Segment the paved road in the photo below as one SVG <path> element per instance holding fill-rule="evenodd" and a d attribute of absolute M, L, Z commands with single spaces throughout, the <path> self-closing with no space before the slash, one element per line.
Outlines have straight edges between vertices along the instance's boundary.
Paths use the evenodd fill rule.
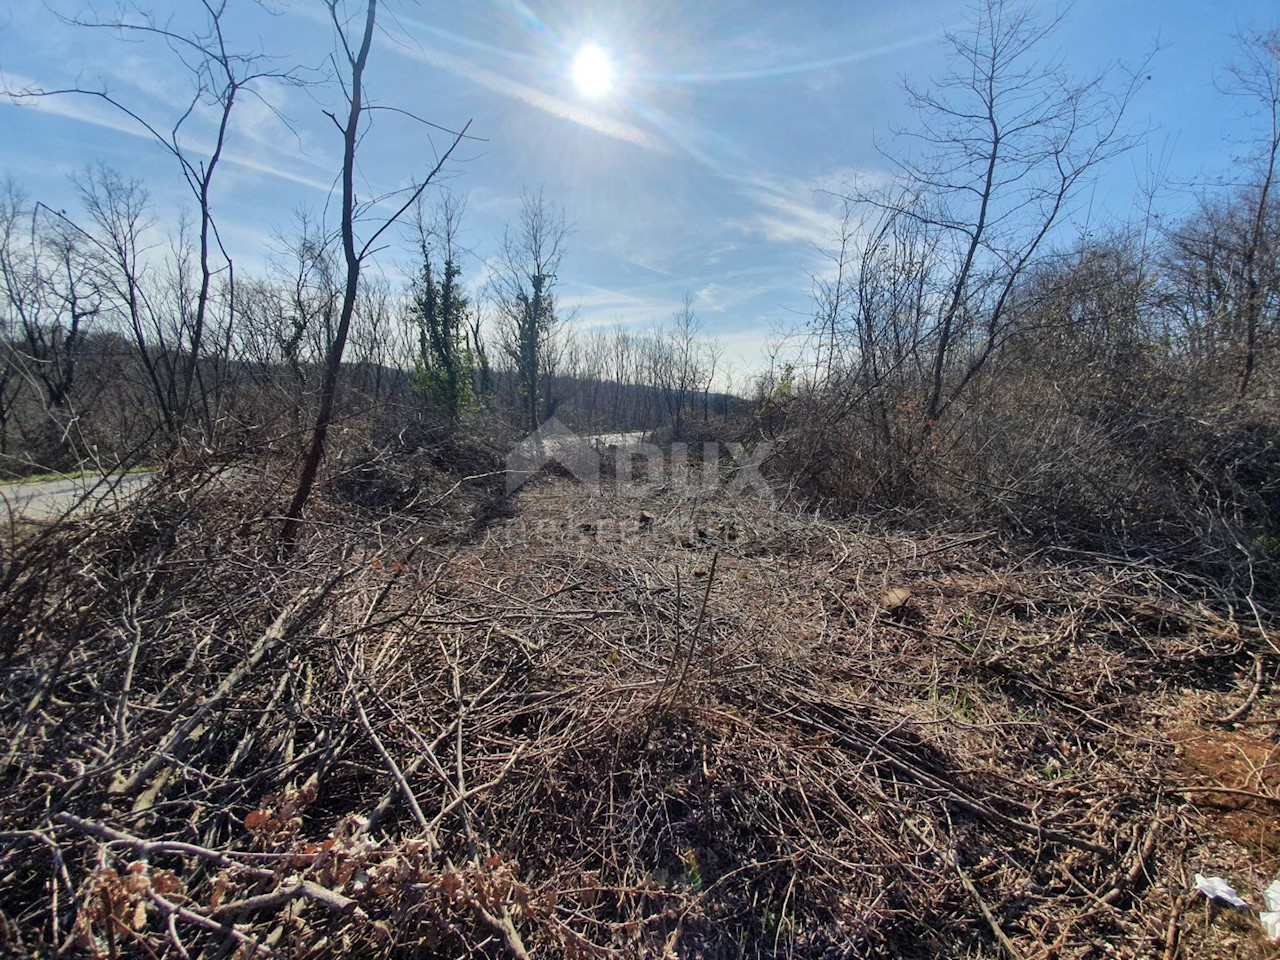
<path fill-rule="evenodd" d="M 584 439 L 604 447 L 613 445 L 623 447 L 641 442 L 645 435 L 645 431 L 632 431 L 628 432 L 607 433 L 591 435 Z"/>
<path fill-rule="evenodd" d="M 122 501 L 135 494 L 151 481 L 152 473 L 134 473 L 110 478 L 104 482 L 100 476 L 73 477 L 41 481 L 0 484 L 0 518 L 10 515 L 28 520 L 48 520 L 61 518 L 70 514 L 81 514 L 113 509 L 119 506 Z"/>

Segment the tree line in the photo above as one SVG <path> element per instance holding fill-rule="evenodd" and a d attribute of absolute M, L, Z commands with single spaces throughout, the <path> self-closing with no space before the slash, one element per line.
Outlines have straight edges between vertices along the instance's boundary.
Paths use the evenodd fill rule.
<path fill-rule="evenodd" d="M 100 164 L 75 177 L 83 218 L 33 202 L 9 179 L 0 194 L 0 449 L 11 473 L 69 467 L 91 449 L 156 451 L 180 437 L 212 444 L 236 437 L 297 435 L 310 422 L 320 401 L 324 363 L 342 326 L 343 260 L 321 225 L 304 213 L 262 275 L 214 276 L 201 307 L 196 253 L 183 230 L 167 238 L 155 227 L 144 185 Z M 501 241 L 488 286 L 468 288 L 463 266 L 476 259 L 459 244 L 466 196 L 444 192 L 436 203 L 418 205 L 406 249 L 417 261 L 408 281 L 398 285 L 380 273 L 364 277 L 352 302 L 341 369 L 345 412 L 392 421 L 408 417 L 450 429 L 477 412 L 501 411 L 526 430 L 555 415 L 585 430 L 686 430 L 687 424 L 728 415 L 732 401 L 716 384 L 728 372 L 719 343 L 706 337 L 689 298 L 667 323 L 643 331 L 621 326 L 580 330 L 569 323 L 556 297 L 556 271 L 566 249 L 565 213 L 539 192 L 526 193 L 520 213 Z M 197 311 L 201 314 L 197 363 L 190 364 Z"/>

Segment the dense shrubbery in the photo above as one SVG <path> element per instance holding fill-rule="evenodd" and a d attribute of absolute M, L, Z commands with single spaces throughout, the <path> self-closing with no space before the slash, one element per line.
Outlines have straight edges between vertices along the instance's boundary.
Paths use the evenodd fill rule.
<path fill-rule="evenodd" d="M 953 51 L 961 67 L 944 98 L 917 94 L 928 150 L 902 163 L 900 179 L 885 189 L 851 192 L 829 275 L 817 281 L 817 312 L 804 359 L 762 384 L 758 397 L 758 431 L 780 442 L 781 465 L 803 492 L 839 508 L 925 506 L 1007 522 L 1015 529 L 1084 547 L 1158 556 L 1207 571 L 1242 591 L 1277 584 L 1262 562 L 1272 559 L 1280 518 L 1280 372 L 1275 353 L 1280 323 L 1280 199 L 1271 187 L 1280 169 L 1280 123 L 1274 123 L 1230 177 L 1231 186 L 1204 193 L 1198 210 L 1177 221 L 1086 232 L 1077 240 L 1064 212 L 1094 161 L 1129 145 L 1119 133 L 1126 92 L 1107 100 L 1093 82 L 1076 88 L 1026 62 L 1027 21 L 980 22 L 977 43 L 956 37 Z M 1245 94 L 1280 88 L 1280 36 L 1273 34 L 1246 44 L 1247 69 L 1232 74 Z M 1010 53 L 1008 61 L 982 61 L 982 42 Z M 1043 84 L 1049 105 L 1029 107 L 1026 92 Z M 1280 102 L 1262 97 L 1263 119 L 1280 120 Z M 1046 116 L 1027 129 L 1018 110 L 1043 110 Z M 1010 145 L 999 124 L 1012 125 L 1026 142 Z"/>

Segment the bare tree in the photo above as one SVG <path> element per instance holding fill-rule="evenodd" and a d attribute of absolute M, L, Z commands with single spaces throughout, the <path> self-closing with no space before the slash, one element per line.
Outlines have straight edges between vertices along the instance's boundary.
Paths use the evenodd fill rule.
<path fill-rule="evenodd" d="M 923 414 L 927 431 L 963 392 L 1008 334 L 1012 317 L 1008 309 L 1012 292 L 1070 210 L 1071 199 L 1101 164 L 1132 146 L 1136 139 L 1121 126 L 1126 109 L 1139 83 L 1137 72 L 1130 72 L 1115 91 L 1107 84 L 1112 70 L 1081 80 L 1070 78 L 1053 61 L 1043 61 L 1044 47 L 1060 18 L 1040 22 L 1029 5 L 1013 0 L 981 0 L 971 30 L 946 35 L 953 71 L 929 88 L 907 87 L 923 125 L 906 136 L 921 149 L 896 163 L 900 182 L 889 197 L 859 196 L 913 218 L 938 235 L 936 255 L 948 275 L 936 316 Z"/>
<path fill-rule="evenodd" d="M 320 227 L 308 214 L 301 213 L 293 236 L 281 239 L 281 253 L 273 258 L 267 277 L 237 283 L 238 353 L 252 377 L 259 406 L 254 415 L 264 424 L 279 416 L 291 432 L 301 430 L 311 415 L 316 394 L 315 380 L 336 327 L 342 286 L 336 254 Z"/>
<path fill-rule="evenodd" d="M 366 103 L 365 74 L 376 28 L 377 0 L 365 0 L 363 26 L 353 35 L 340 0 L 326 0 L 340 50 L 333 55 L 334 70 L 343 76 L 348 111 L 342 121 L 330 112 L 329 116 L 341 134 L 343 146 L 340 210 L 340 235 L 345 276 L 338 323 L 326 354 L 319 395 L 319 404 L 308 450 L 304 457 L 298 483 L 280 534 L 286 549 L 295 543 L 302 513 L 310 496 L 324 453 L 326 437 L 333 417 L 335 397 L 346 344 L 359 298 L 361 269 L 383 234 L 415 203 L 444 166 L 468 129 L 452 134 L 452 140 L 428 175 L 407 191 L 408 197 L 389 216 L 381 219 L 362 243 L 357 237 L 357 221 L 369 204 L 362 206 L 355 189 L 357 153 L 373 105 Z"/>
<path fill-rule="evenodd" d="M 703 355 L 703 373 L 702 400 L 703 420 L 706 424 L 710 419 L 710 394 L 718 375 L 724 375 L 724 345 L 717 337 L 704 341 L 702 349 Z"/>
<path fill-rule="evenodd" d="M 1270 329 L 1274 329 L 1280 301 L 1280 248 L 1266 236 L 1280 236 L 1280 207 L 1273 192 L 1269 212 L 1259 210 L 1256 192 L 1246 187 L 1233 187 L 1228 193 L 1201 195 L 1198 210 L 1168 229 L 1162 249 L 1159 279 L 1161 311 L 1174 341 L 1182 347 L 1202 390 L 1224 400 L 1247 397 Z"/>
<path fill-rule="evenodd" d="M 72 403 L 81 355 L 91 322 L 101 313 L 104 301 L 95 253 L 83 234 L 63 218 L 42 207 L 26 208 L 22 195 L 10 184 L 0 206 L 0 298 L 3 304 L 1 349 L 5 352 L 3 381 L 0 385 L 0 401 L 4 401 L 3 417 L 6 421 L 15 379 L 26 380 L 40 401 L 40 415 L 29 419 L 24 426 L 34 433 L 35 451 L 40 456 L 69 451 L 69 431 L 74 418 Z"/>
<path fill-rule="evenodd" d="M 637 383 L 636 359 L 637 343 L 635 334 L 618 324 L 610 333 L 608 360 L 609 376 L 616 386 L 613 421 L 617 428 L 632 427 L 637 415 L 632 387 Z"/>
<path fill-rule="evenodd" d="M 1200 364 L 1197 374 L 1205 389 L 1226 393 L 1242 400 L 1250 395 L 1259 365 L 1280 318 L 1280 196 L 1275 189 L 1280 172 L 1280 30 L 1240 38 L 1240 61 L 1228 69 L 1222 92 L 1246 103 L 1246 118 L 1258 126 L 1229 178 L 1199 196 L 1199 209 L 1166 232 L 1161 275 L 1164 313 L 1173 320 L 1192 358 Z"/>
<path fill-rule="evenodd" d="M 147 401 L 138 406 L 151 412 L 168 434 L 173 435 L 179 421 L 179 372 L 176 368 L 182 312 L 179 304 L 156 302 L 160 291 L 154 280 L 155 263 L 148 263 L 151 246 L 146 237 L 150 228 L 148 193 L 139 180 L 126 178 L 108 167 L 98 166 L 87 169 L 76 181 L 93 239 L 104 257 L 103 285 L 114 314 L 125 323 L 145 381 L 140 392 Z M 174 244 L 174 257 L 181 257 L 181 242 Z"/>
<path fill-rule="evenodd" d="M 661 390 L 667 418 L 677 439 L 683 436 L 686 412 L 701 389 L 705 373 L 699 348 L 702 325 L 693 308 L 692 296 L 686 293 L 680 309 L 675 312 L 668 327 L 657 329 L 650 343 L 653 384 Z"/>
<path fill-rule="evenodd" d="M 1227 91 L 1230 95 L 1245 98 L 1260 116 L 1262 129 L 1252 155 L 1245 160 L 1251 169 L 1251 182 L 1246 185 L 1242 198 L 1247 207 L 1236 253 L 1244 288 L 1241 307 L 1244 332 L 1244 354 L 1239 384 L 1239 398 L 1247 396 L 1257 360 L 1259 334 L 1269 293 L 1274 297 L 1276 293 L 1275 255 L 1280 241 L 1280 218 L 1273 206 L 1273 192 L 1280 169 L 1280 29 L 1265 34 L 1241 39 L 1242 61 L 1230 69 Z"/>
<path fill-rule="evenodd" d="M 14 300 L 24 296 L 27 285 L 18 255 L 22 224 L 28 200 L 12 179 L 6 178 L 0 186 L 0 281 L 3 297 L 0 312 L 0 454 L 8 454 L 8 430 L 13 411 L 25 383 L 17 359 L 11 346 L 20 323 L 20 313 Z"/>
<path fill-rule="evenodd" d="M 227 273 L 229 285 L 233 280 L 233 266 L 219 236 L 212 206 L 212 190 L 224 151 L 235 106 L 245 95 L 258 96 L 255 86 L 264 82 L 301 83 L 301 74 L 295 69 L 281 69 L 273 58 L 261 52 L 237 52 L 229 47 L 225 29 L 226 0 L 200 0 L 205 22 L 186 33 L 144 11 L 109 19 L 64 18 L 64 22 L 77 26 L 159 40 L 166 45 L 189 72 L 194 86 L 188 105 L 167 130 L 164 122 L 148 119 L 107 90 L 78 87 L 48 90 L 39 87 L 9 92 L 17 100 L 39 96 L 75 95 L 97 97 L 128 117 L 174 158 L 197 204 L 198 281 L 193 312 L 187 329 L 177 420 L 184 424 L 196 400 L 202 407 L 204 432 L 212 430 L 208 398 L 199 387 L 201 352 L 203 348 L 215 274 Z M 190 145 L 186 132 L 189 120 L 212 105 L 216 119 L 212 146 L 203 152 Z"/>

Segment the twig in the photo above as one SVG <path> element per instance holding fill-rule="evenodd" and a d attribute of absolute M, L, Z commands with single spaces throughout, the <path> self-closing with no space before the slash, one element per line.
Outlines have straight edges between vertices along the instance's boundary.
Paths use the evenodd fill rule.
<path fill-rule="evenodd" d="M 972 881 L 960 866 L 958 852 L 953 849 L 948 859 L 962 885 L 984 918 L 1009 960 L 1021 960 L 1022 955 L 1007 935 Z"/>
<path fill-rule="evenodd" d="M 1253 657 L 1254 663 L 1254 679 L 1249 693 L 1244 701 L 1228 715 L 1212 722 L 1225 726 L 1229 726 L 1243 720 L 1248 714 L 1258 699 L 1263 686 L 1264 670 L 1263 657 L 1260 652 L 1256 652 Z"/>
<path fill-rule="evenodd" d="M 270 626 L 257 641 L 245 659 L 231 671 L 197 709 L 173 730 L 153 751 L 149 760 L 143 763 L 115 792 L 130 796 L 160 768 L 172 763 L 172 755 L 222 703 L 244 678 L 253 674 L 260 662 L 281 643 L 286 639 L 295 619 L 305 619 L 315 606 L 348 572 L 341 569 L 329 575 L 323 584 L 303 591 L 296 599 L 282 610 Z"/>
<path fill-rule="evenodd" d="M 211 912 L 214 917 L 228 916 L 281 906 L 294 899 L 303 898 L 317 902 L 338 913 L 350 913 L 360 917 L 365 914 L 352 899 L 309 881 L 300 881 L 267 893 L 222 904 Z"/>
<path fill-rule="evenodd" d="M 170 855 L 196 858 L 230 870 L 240 871 L 259 878 L 270 878 L 274 876 L 272 871 L 247 865 L 235 859 L 233 854 L 179 841 L 149 841 L 100 823 L 86 820 L 66 812 L 60 812 L 52 818 L 53 822 L 70 827 L 82 833 L 96 837 L 109 843 L 117 843 L 128 847 L 145 856 Z"/>
<path fill-rule="evenodd" d="M 117 843 L 128 847 L 145 856 L 171 855 L 195 857 L 261 879 L 277 879 L 277 873 L 271 870 L 247 865 L 224 853 L 195 845 L 171 841 L 147 841 L 99 823 L 84 820 L 68 813 L 62 813 L 54 817 L 55 822 L 69 826 L 110 843 Z M 314 882 L 303 880 L 265 894 L 225 904 L 213 911 L 215 916 L 251 911 L 285 903 L 296 898 L 304 898 L 321 904 L 339 913 L 363 916 L 363 912 L 354 900 Z"/>
<path fill-rule="evenodd" d="M 362 727 L 371 740 L 375 749 L 403 795 L 420 829 L 434 848 L 438 846 L 438 842 L 428 825 L 427 820 L 403 772 L 390 755 L 381 739 L 374 730 L 365 711 L 358 694 L 353 685 L 351 693 L 353 703 Z"/>
<path fill-rule="evenodd" d="M 229 937 L 249 948 L 256 954 L 270 957 L 277 956 L 270 948 L 244 933 L 231 924 L 217 921 L 175 903 L 151 889 L 146 895 L 151 902 L 171 916 L 175 916 L 209 931 Z"/>

